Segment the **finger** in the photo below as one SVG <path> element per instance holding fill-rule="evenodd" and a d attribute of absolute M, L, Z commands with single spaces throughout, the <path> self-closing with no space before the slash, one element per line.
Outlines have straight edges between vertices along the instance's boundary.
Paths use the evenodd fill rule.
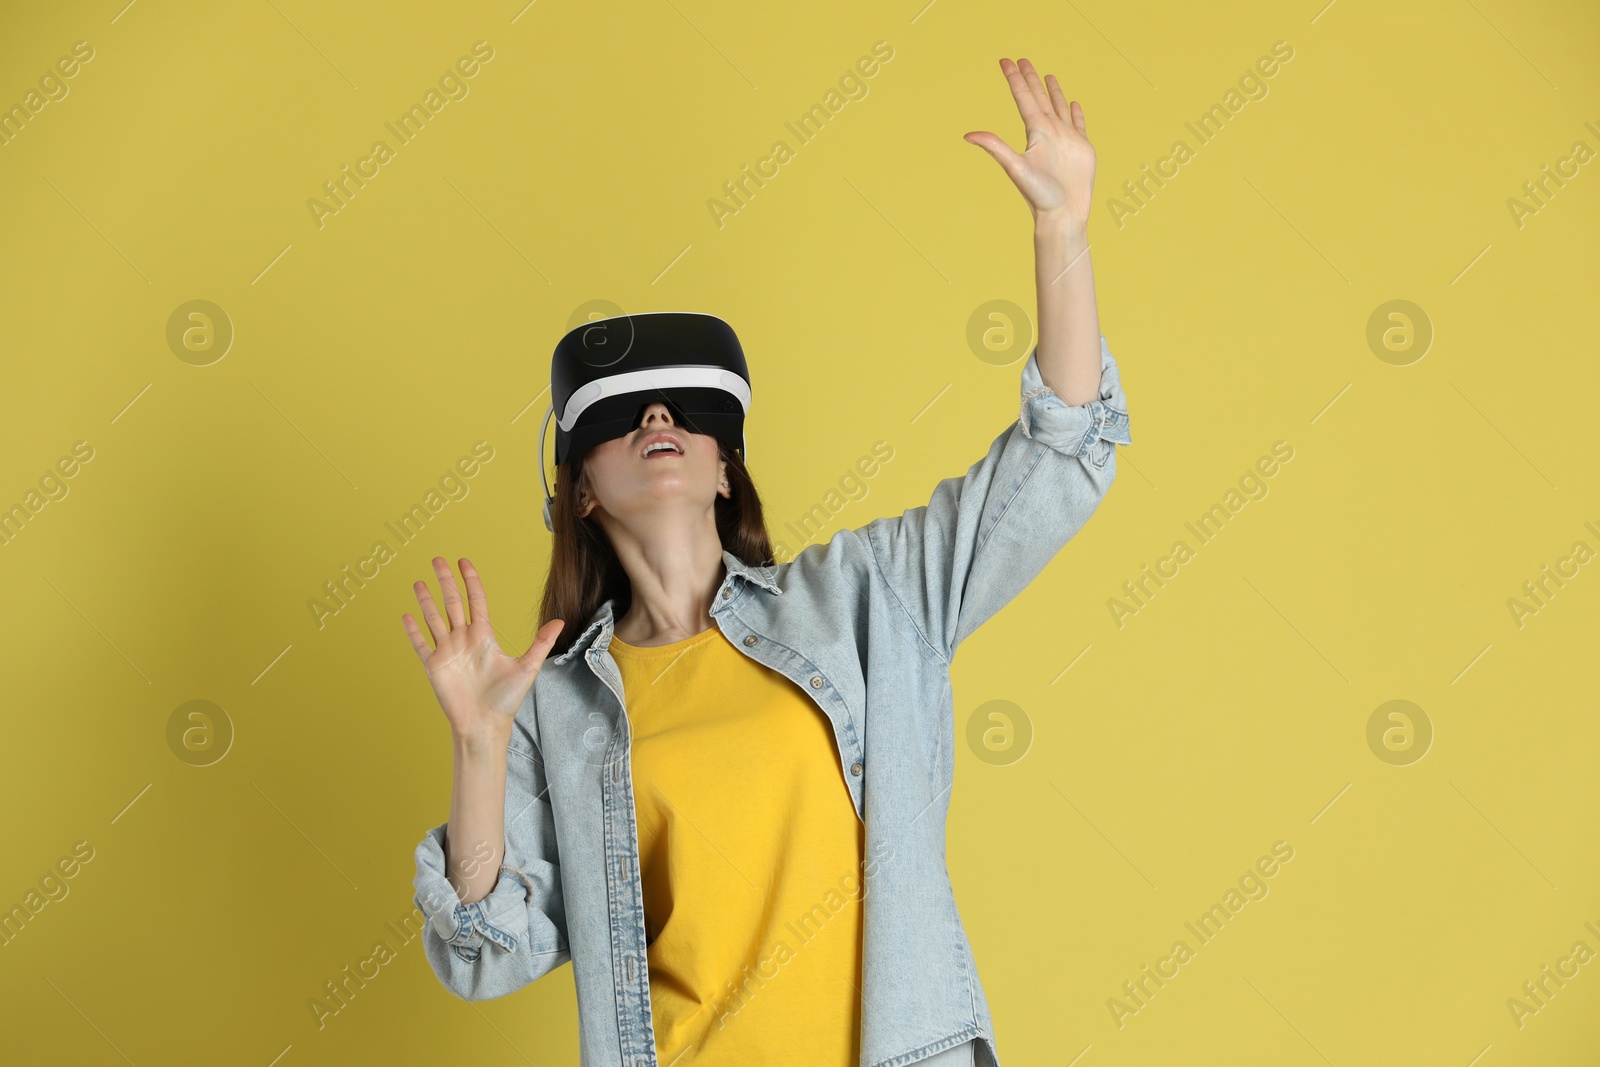
<path fill-rule="evenodd" d="M 1050 97 L 1056 114 L 1064 121 L 1073 123 L 1071 107 L 1054 75 L 1047 75 L 1045 79 L 1048 85 Z"/>
<path fill-rule="evenodd" d="M 1073 122 L 1078 132 L 1086 137 L 1086 119 L 1081 104 L 1076 101 L 1072 101 L 1073 115 Z"/>
<path fill-rule="evenodd" d="M 425 665 L 431 651 L 430 647 L 413 618 L 410 614 L 403 614 L 402 620 L 412 645 Z"/>
<path fill-rule="evenodd" d="M 1039 106 L 1041 114 L 1054 114 L 1054 108 L 1047 89 L 1042 82 L 1036 69 L 1029 59 L 1024 58 L 1019 61 L 1019 68 L 1029 89 L 1033 94 Z"/>
<path fill-rule="evenodd" d="M 419 581 L 414 584 L 414 591 L 422 610 L 424 618 L 436 646 L 448 635 L 449 629 L 440 616 L 430 590 L 425 582 Z"/>
<path fill-rule="evenodd" d="M 463 558 L 458 561 L 467 589 L 471 620 L 471 624 L 489 623 L 489 614 L 486 601 L 486 595 L 478 575 L 469 559 Z"/>
<path fill-rule="evenodd" d="M 451 569 L 442 557 L 435 557 L 432 562 L 440 581 L 441 594 L 445 604 L 445 610 L 452 629 L 466 624 L 465 609 Z"/>
<path fill-rule="evenodd" d="M 1001 59 L 1002 69 L 1006 76 L 1026 129 L 1031 130 L 1041 123 L 1043 116 L 1039 101 L 1016 64 L 1007 59 Z"/>
<path fill-rule="evenodd" d="M 1001 138 L 992 132 L 984 131 L 975 131 L 964 135 L 964 139 L 983 148 L 995 158 L 1013 181 L 1019 181 L 1022 157 L 1017 153 Z"/>
<path fill-rule="evenodd" d="M 546 622 L 536 633 L 529 649 L 517 659 L 519 664 L 524 670 L 536 670 L 541 667 L 548 652 L 564 630 L 564 620 L 553 619 Z"/>

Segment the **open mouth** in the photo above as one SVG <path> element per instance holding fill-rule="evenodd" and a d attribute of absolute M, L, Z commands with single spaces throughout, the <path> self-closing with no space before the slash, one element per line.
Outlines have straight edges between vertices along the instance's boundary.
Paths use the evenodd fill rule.
<path fill-rule="evenodd" d="M 641 450 L 641 457 L 647 460 L 668 456 L 682 457 L 684 453 L 681 442 L 673 435 L 666 433 L 659 433 L 651 436 L 644 444 Z"/>

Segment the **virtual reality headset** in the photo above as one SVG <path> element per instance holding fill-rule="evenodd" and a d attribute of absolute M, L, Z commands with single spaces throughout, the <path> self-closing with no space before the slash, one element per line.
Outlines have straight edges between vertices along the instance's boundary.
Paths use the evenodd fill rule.
<path fill-rule="evenodd" d="M 689 432 L 713 436 L 748 462 L 743 426 L 751 401 L 750 377 L 742 348 L 731 326 L 714 315 L 689 312 L 659 312 L 616 316 L 580 324 L 564 335 L 556 345 L 551 365 L 551 401 L 540 436 L 540 457 L 550 421 L 555 421 L 555 459 L 558 464 L 582 456 L 595 446 L 638 429 L 648 404 L 659 401 L 667 406 L 677 426 Z M 544 522 L 553 531 L 552 496 L 541 458 L 540 469 L 545 491 Z"/>

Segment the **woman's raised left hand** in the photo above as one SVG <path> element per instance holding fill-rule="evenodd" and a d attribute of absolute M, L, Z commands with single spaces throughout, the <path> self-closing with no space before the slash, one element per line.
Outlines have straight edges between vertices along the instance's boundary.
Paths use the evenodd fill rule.
<path fill-rule="evenodd" d="M 1025 197 L 1037 223 L 1056 219 L 1085 226 L 1091 209 L 1096 154 L 1086 135 L 1086 124 L 1082 107 L 1077 101 L 1068 101 L 1053 74 L 1041 79 L 1029 59 L 1021 58 L 1020 64 L 1001 58 L 1000 65 L 1009 83 L 1025 127 L 1027 144 L 1022 154 L 1015 151 L 998 135 L 984 130 L 965 133 L 964 139 L 989 151 Z"/>

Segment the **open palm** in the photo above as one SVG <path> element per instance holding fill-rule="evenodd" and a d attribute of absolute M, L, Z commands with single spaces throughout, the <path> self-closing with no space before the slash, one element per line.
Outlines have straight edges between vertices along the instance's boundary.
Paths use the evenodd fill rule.
<path fill-rule="evenodd" d="M 418 581 L 413 587 L 435 645 L 431 648 L 410 613 L 401 618 L 443 710 L 457 736 L 508 739 L 516 711 L 532 685 L 547 654 L 562 631 L 563 620 L 551 620 L 538 630 L 529 649 L 520 656 L 511 656 L 500 650 L 489 616 L 485 592 L 473 565 L 466 557 L 457 561 L 468 591 L 469 618 L 448 563 L 440 556 L 432 560 L 446 608 L 442 619 L 426 582 Z"/>
<path fill-rule="evenodd" d="M 965 133 L 964 139 L 989 151 L 1021 191 L 1037 221 L 1043 216 L 1057 216 L 1086 224 L 1090 212 L 1096 154 L 1086 135 L 1086 124 L 1082 108 L 1078 101 L 1068 101 L 1053 74 L 1042 81 L 1030 61 L 1024 57 L 1018 64 L 1002 58 L 999 63 L 1009 83 L 1025 127 L 1027 144 L 1022 154 L 1015 151 L 998 135 L 984 130 Z"/>

